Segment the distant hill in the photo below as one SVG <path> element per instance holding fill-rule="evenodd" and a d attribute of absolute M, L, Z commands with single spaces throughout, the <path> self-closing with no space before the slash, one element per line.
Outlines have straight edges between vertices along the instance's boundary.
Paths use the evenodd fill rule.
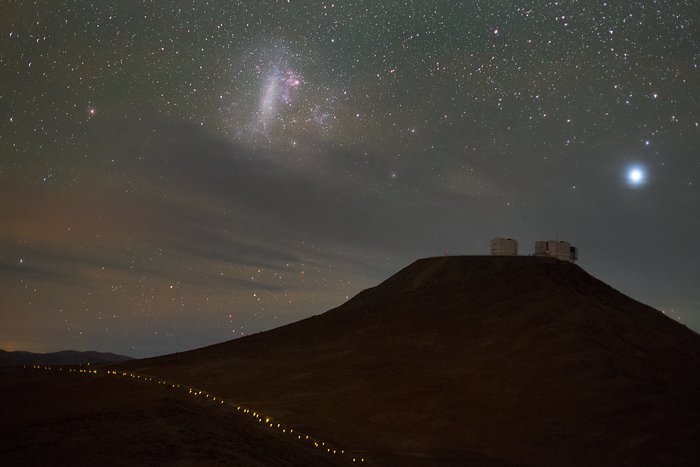
<path fill-rule="evenodd" d="M 92 351 L 87 351 L 83 352 L 71 350 L 48 353 L 36 353 L 20 351 L 8 351 L 0 350 L 0 367 L 14 367 L 28 365 L 65 365 L 94 364 L 124 362 L 132 359 L 131 357 L 109 353 L 104 353 Z"/>
<path fill-rule="evenodd" d="M 364 291 L 334 310 L 277 329 L 193 351 L 119 365 L 137 371 L 189 383 L 250 406 L 351 449 L 366 448 L 369 456 L 381 465 L 497 465 L 502 462 L 531 465 L 700 465 L 700 336 L 656 310 L 627 297 L 569 263 L 538 257 L 444 257 L 419 260 L 377 286 Z"/>

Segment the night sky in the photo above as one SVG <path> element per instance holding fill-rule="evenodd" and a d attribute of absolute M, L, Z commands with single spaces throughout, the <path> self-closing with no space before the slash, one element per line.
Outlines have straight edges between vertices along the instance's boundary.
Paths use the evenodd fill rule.
<path fill-rule="evenodd" d="M 0 349 L 50 351 L 66 349 L 111 351 L 140 357 L 185 350 L 254 333 L 317 314 L 335 306 L 420 257 L 450 254 L 488 254 L 491 237 L 518 238 L 520 254 L 532 254 L 535 240 L 564 239 L 578 247 L 581 267 L 623 292 L 700 331 L 700 4 L 696 1 L 360 1 L 262 0 L 240 1 L 3 1 L 0 23 Z"/>

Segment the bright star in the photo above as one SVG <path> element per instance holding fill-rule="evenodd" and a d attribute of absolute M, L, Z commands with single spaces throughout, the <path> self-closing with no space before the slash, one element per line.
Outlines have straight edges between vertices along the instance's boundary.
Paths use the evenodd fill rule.
<path fill-rule="evenodd" d="M 629 185 L 638 186 L 644 183 L 646 179 L 645 172 L 642 166 L 635 165 L 628 168 L 627 173 L 627 180 Z"/>

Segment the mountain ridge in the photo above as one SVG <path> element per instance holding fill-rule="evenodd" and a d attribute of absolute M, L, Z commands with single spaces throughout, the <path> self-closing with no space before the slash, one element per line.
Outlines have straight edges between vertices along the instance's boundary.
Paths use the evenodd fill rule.
<path fill-rule="evenodd" d="M 47 353 L 38 353 L 23 351 L 7 351 L 0 349 L 0 367 L 13 367 L 29 365 L 66 365 L 97 364 L 114 363 L 133 360 L 132 357 L 106 352 L 69 350 Z"/>
<path fill-rule="evenodd" d="M 455 461 L 476 453 L 505 462 L 532 464 L 571 463 L 636 463 L 649 460 L 682 464 L 700 459 L 698 449 L 689 448 L 700 436 L 700 336 L 656 310 L 621 294 L 575 265 L 548 257 L 432 257 L 419 260 L 330 311 L 275 329 L 196 350 L 129 363 L 121 367 L 191 382 L 265 411 L 341 444 L 396 455 L 430 461 L 431 452 L 451 452 Z"/>

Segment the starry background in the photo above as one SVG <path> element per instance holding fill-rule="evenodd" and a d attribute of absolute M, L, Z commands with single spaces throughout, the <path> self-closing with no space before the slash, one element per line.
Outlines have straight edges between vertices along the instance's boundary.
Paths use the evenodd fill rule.
<path fill-rule="evenodd" d="M 656 307 L 696 330 L 700 330 L 700 30 L 698 1 L 644 0 L 637 2 L 571 1 L 240 1 L 3 1 L 0 25 L 0 349 L 46 351 L 67 349 L 112 351 L 140 357 L 185 350 L 264 330 L 327 310 L 420 257 L 448 254 L 487 254 L 491 237 L 518 238 L 520 254 L 533 253 L 535 240 L 562 238 L 579 247 L 581 267 L 632 297 Z"/>

